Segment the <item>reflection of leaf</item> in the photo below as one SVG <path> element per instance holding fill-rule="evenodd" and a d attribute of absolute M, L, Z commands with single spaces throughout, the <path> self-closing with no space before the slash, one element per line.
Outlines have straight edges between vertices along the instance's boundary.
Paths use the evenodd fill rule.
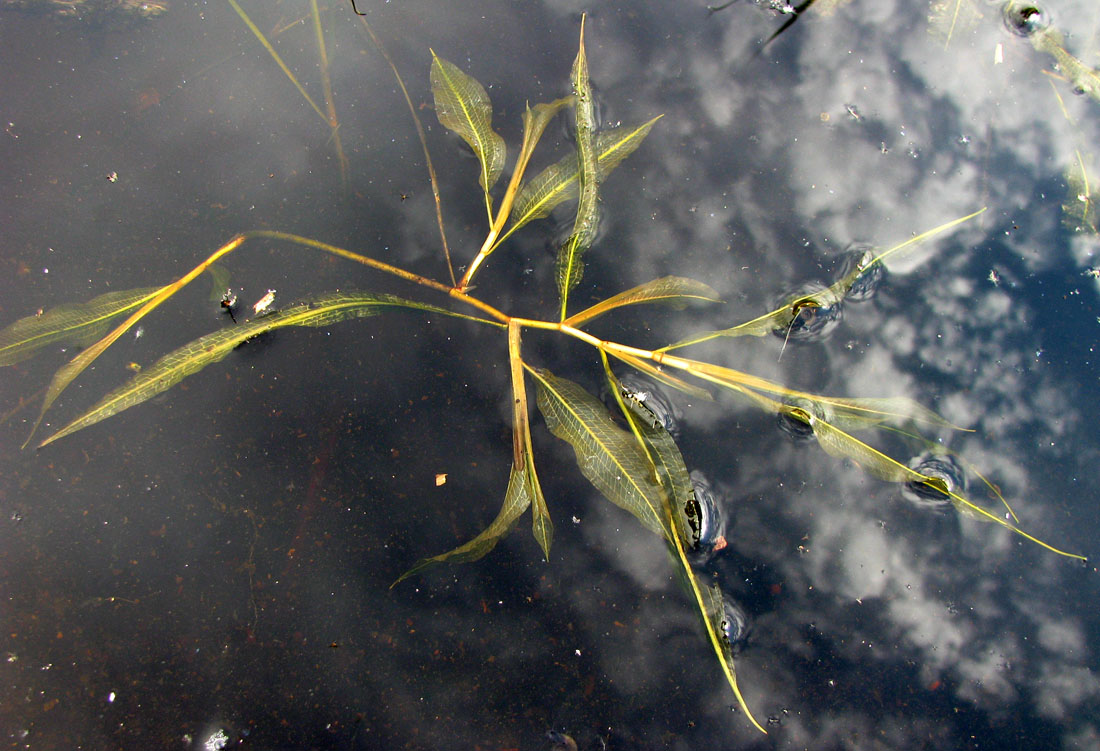
<path fill-rule="evenodd" d="M 491 551 L 502 536 L 508 532 L 514 523 L 531 503 L 530 487 L 527 469 L 518 469 L 513 465 L 504 502 L 498 515 L 490 525 L 472 540 L 448 552 L 421 560 L 397 579 L 391 587 L 431 566 L 445 562 L 459 563 L 473 561 L 479 559 Z"/>
<path fill-rule="evenodd" d="M 578 196 L 579 170 L 577 156 L 575 152 L 546 168 L 523 186 L 514 202 L 511 215 L 512 223 L 508 235 L 533 220 L 545 217 L 557 206 Z M 599 179 L 603 179 L 639 146 L 660 116 L 638 126 L 616 128 L 598 133 L 595 140 L 598 161 Z"/>
<path fill-rule="evenodd" d="M 0 332 L 0 366 L 11 365 L 33 356 L 36 351 L 48 345 L 56 343 L 81 346 L 96 341 L 104 334 L 110 319 L 135 308 L 148 301 L 161 288 L 154 287 L 106 293 L 93 299 L 86 303 L 60 306 L 45 312 L 41 315 L 26 317 L 15 322 Z"/>
<path fill-rule="evenodd" d="M 95 406 L 41 443 L 39 447 L 110 417 L 149 399 L 209 365 L 222 359 L 243 342 L 267 331 L 288 326 L 323 326 L 347 319 L 375 315 L 383 307 L 416 308 L 447 315 L 455 315 L 444 309 L 387 295 L 362 293 L 335 293 L 297 304 L 285 309 L 207 334 L 170 353 L 103 398 Z"/>
<path fill-rule="evenodd" d="M 453 131 L 465 140 L 479 160 L 481 167 L 479 182 L 487 194 L 503 170 L 505 159 L 505 142 L 491 127 L 492 110 L 489 97 L 480 83 L 453 64 L 435 55 L 433 50 L 433 60 L 430 73 L 430 79 L 437 115 L 441 124 Z"/>
<path fill-rule="evenodd" d="M 930 8 L 928 19 L 929 27 L 929 33 L 936 39 L 942 42 L 945 50 L 954 38 L 973 29 L 984 15 L 972 0 L 934 0 Z"/>
<path fill-rule="evenodd" d="M 717 292 L 704 283 L 684 277 L 666 276 L 640 285 L 610 297 L 570 317 L 562 323 L 576 327 L 613 309 L 634 304 L 662 302 L 668 303 L 677 309 L 683 309 L 689 300 L 715 302 L 721 302 Z"/>

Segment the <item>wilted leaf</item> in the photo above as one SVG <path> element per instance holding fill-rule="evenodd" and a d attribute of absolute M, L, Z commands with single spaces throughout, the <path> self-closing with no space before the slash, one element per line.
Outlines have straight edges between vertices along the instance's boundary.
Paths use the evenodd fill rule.
<path fill-rule="evenodd" d="M 433 51 L 433 60 L 430 73 L 430 81 L 437 115 L 440 122 L 465 140 L 479 160 L 481 168 L 479 182 L 487 194 L 499 177 L 504 167 L 506 150 L 503 138 L 493 131 L 491 126 L 492 108 L 488 95 L 479 82 L 448 61 L 438 57 Z"/>
<path fill-rule="evenodd" d="M 112 292 L 101 295 L 85 303 L 60 306 L 44 312 L 40 315 L 22 318 L 0 332 L 0 366 L 11 365 L 33 356 L 36 351 L 50 344 L 58 344 L 82 346 L 98 340 L 106 331 L 109 321 L 114 317 L 138 307 L 153 297 L 160 288 L 151 287 L 132 290 Z"/>
<path fill-rule="evenodd" d="M 615 308 L 642 303 L 667 303 L 678 309 L 682 309 L 690 301 L 721 302 L 717 292 L 707 285 L 689 278 L 674 276 L 665 276 L 651 281 L 617 294 L 569 317 L 563 323 L 577 327 Z"/>
<path fill-rule="evenodd" d="M 121 387 L 111 392 L 92 408 L 40 444 L 40 448 L 60 438 L 108 418 L 149 399 L 209 365 L 222 359 L 242 343 L 264 332 L 287 326 L 324 326 L 344 320 L 377 314 L 384 307 L 416 308 L 446 315 L 455 315 L 444 309 L 387 295 L 363 293 L 332 293 L 315 299 L 294 304 L 285 309 L 207 334 L 163 357 L 153 365 L 143 370 Z"/>

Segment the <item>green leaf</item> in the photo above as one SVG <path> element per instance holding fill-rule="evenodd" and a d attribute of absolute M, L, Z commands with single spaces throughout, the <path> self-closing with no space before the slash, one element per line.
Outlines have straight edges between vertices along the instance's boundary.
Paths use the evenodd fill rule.
<path fill-rule="evenodd" d="M 643 303 L 667 303 L 675 309 L 683 309 L 689 301 L 721 302 L 717 292 L 704 283 L 689 278 L 674 276 L 666 276 L 651 281 L 617 294 L 569 317 L 563 323 L 576 327 L 616 308 Z"/>
<path fill-rule="evenodd" d="M 788 329 L 806 309 L 831 307 L 843 302 L 856 280 L 873 266 L 931 237 L 972 219 L 985 211 L 984 208 L 916 235 L 875 256 L 867 255 L 847 274 L 828 287 L 814 293 L 790 297 L 777 309 L 742 324 L 726 329 L 697 334 L 660 349 L 663 352 L 707 341 L 718 337 L 763 336 L 773 331 Z"/>
<path fill-rule="evenodd" d="M 546 168 L 524 185 L 515 200 L 511 214 L 512 223 L 507 234 L 511 234 L 529 222 L 546 216 L 560 204 L 577 198 L 580 172 L 576 151 Z M 629 127 L 625 126 L 597 133 L 595 139 L 595 145 L 599 175 L 601 181 L 640 145 L 660 115 L 639 126 Z"/>
<path fill-rule="evenodd" d="M 210 364 L 221 360 L 242 343 L 262 333 L 287 326 L 323 326 L 347 319 L 375 315 L 384 307 L 414 308 L 447 315 L 458 315 L 444 309 L 387 295 L 349 292 L 328 294 L 314 299 L 296 303 L 282 310 L 235 325 L 231 325 L 201 337 L 170 353 L 106 396 L 92 408 L 40 444 L 40 448 L 60 438 L 101 421 L 148 400 Z"/>
<path fill-rule="evenodd" d="M 161 288 L 152 287 L 107 293 L 82 304 L 63 305 L 45 312 L 40 315 L 22 318 L 0 332 L 0 366 L 12 365 L 32 357 L 39 349 L 52 344 L 84 346 L 97 340 L 106 332 L 109 321 L 114 317 L 138 307 L 153 297 Z"/>
<path fill-rule="evenodd" d="M 572 234 L 559 250 L 557 279 L 561 303 L 560 319 L 564 321 L 567 316 L 568 294 L 579 282 L 583 273 L 582 255 L 590 248 L 597 234 L 599 221 L 598 188 L 599 181 L 598 158 L 594 140 L 596 129 L 592 91 L 590 85 L 584 41 L 584 16 L 582 16 L 579 49 L 573 65 L 571 77 L 574 99 L 575 129 L 579 171 L 579 198 Z"/>
<path fill-rule="evenodd" d="M 527 468 L 518 469 L 513 465 L 508 486 L 502 508 L 492 523 L 472 540 L 448 552 L 418 561 L 414 566 L 404 573 L 392 584 L 391 588 L 406 579 L 432 566 L 445 562 L 462 563 L 476 560 L 484 556 L 492 550 L 502 536 L 508 532 L 514 523 L 524 512 L 532 502 L 530 478 Z"/>
<path fill-rule="evenodd" d="M 679 572 L 705 627 L 706 635 L 742 710 L 757 729 L 766 733 L 753 716 L 738 686 L 731 649 L 724 626 L 724 604 L 718 587 L 703 587 L 686 554 L 686 549 L 694 547 L 698 542 L 700 529 L 692 521 L 699 509 L 695 506 L 694 489 L 681 454 L 673 439 L 654 414 L 641 402 L 632 398 L 624 399 L 621 386 L 609 368 L 605 354 L 601 352 L 601 358 L 618 402 L 631 426 L 645 456 L 661 487 L 666 540 L 679 567 Z"/>
<path fill-rule="evenodd" d="M 671 536 L 669 521 L 665 513 L 660 487 L 651 481 L 650 465 L 632 434 L 616 426 L 602 403 L 577 384 L 540 369 L 529 369 L 536 379 L 538 387 L 537 403 L 551 432 L 572 446 L 581 472 L 608 500 L 634 515 L 647 529 L 667 539 Z"/>
<path fill-rule="evenodd" d="M 492 109 L 490 99 L 481 84 L 450 62 L 439 57 L 432 51 L 433 60 L 430 72 L 430 82 L 438 118 L 440 123 L 460 136 L 470 146 L 480 163 L 481 170 L 479 181 L 485 192 L 488 201 L 488 193 L 502 172 L 505 162 L 506 147 L 503 138 L 493 131 L 491 125 Z"/>

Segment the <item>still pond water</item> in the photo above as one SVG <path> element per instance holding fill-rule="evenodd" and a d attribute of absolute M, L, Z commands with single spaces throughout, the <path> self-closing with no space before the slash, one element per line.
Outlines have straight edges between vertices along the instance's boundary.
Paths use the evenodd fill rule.
<path fill-rule="evenodd" d="M 38 451 L 21 449 L 39 406 L 30 400 L 74 351 L 57 346 L 0 374 L 0 735 L 6 748 L 550 749 L 549 730 L 571 735 L 582 749 L 1100 749 L 1100 581 L 1094 569 L 876 480 L 737 399 L 673 397 L 686 464 L 709 484 L 729 544 L 704 564 L 747 623 L 736 659 L 742 690 L 769 735 L 756 732 L 735 705 L 660 541 L 598 495 L 578 472 L 572 452 L 533 418 L 534 448 L 557 534 L 547 563 L 523 519 L 490 556 L 388 587 L 412 563 L 469 539 L 496 515 L 512 456 L 505 336 L 459 321 L 397 313 L 322 329 L 285 329 L 241 349 L 160 397 Z M 959 456 L 971 496 L 996 509 L 976 471 L 1000 487 L 1026 529 L 1055 546 L 1098 557 L 1098 236 L 1100 101 L 1068 79 L 1100 64 L 1100 8 L 1085 0 L 1054 0 L 1027 24 L 1047 24 L 1084 69 L 1006 25 L 1001 3 L 968 0 L 944 23 L 924 1 L 820 0 L 765 46 L 790 15 L 744 1 L 710 13 L 701 0 L 669 2 L 359 2 L 407 82 L 438 171 L 449 244 L 458 265 L 470 262 L 486 227 L 474 158 L 435 121 L 427 80 L 431 48 L 486 85 L 497 129 L 516 151 L 524 106 L 566 95 L 582 10 L 601 127 L 664 119 L 601 187 L 602 230 L 575 298 L 578 307 L 664 274 L 695 277 L 717 289 L 724 306 L 627 310 L 592 324 L 594 334 L 648 348 L 755 318 L 806 285 L 832 283 L 857 248 L 885 248 L 985 206 L 986 213 L 892 261 L 881 279 L 819 336 L 719 339 L 685 353 L 831 396 L 909 396 L 973 432 L 928 431 Z M 446 277 L 423 153 L 392 73 L 345 2 L 319 2 L 348 181 L 344 186 L 330 128 L 310 107 L 226 1 L 168 0 L 152 19 L 0 11 L 0 326 L 66 302 L 177 279 L 239 231 L 274 228 L 316 238 L 440 279 Z M 72 385 L 46 417 L 45 435 L 171 349 L 230 322 L 205 275 L 143 321 Z M 366 268 L 286 244 L 255 240 L 222 262 L 248 303 L 273 288 L 281 302 L 326 290 L 357 287 L 436 299 Z M 567 212 L 529 226 L 488 262 L 475 293 L 503 310 L 531 316 L 556 316 L 553 255 L 570 222 Z M 240 0 L 315 100 L 326 106 L 308 3 Z M 524 355 L 600 393 L 600 363 L 584 346 L 529 331 Z M 573 132 L 558 120 L 548 128 L 538 168 L 566 153 Z M 923 451 L 897 435 L 869 433 L 866 439 L 908 463 Z"/>

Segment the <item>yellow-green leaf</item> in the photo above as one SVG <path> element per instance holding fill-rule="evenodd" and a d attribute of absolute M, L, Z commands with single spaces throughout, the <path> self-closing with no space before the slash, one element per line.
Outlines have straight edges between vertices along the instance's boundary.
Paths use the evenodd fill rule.
<path fill-rule="evenodd" d="M 106 293 L 81 304 L 63 305 L 44 312 L 40 315 L 28 316 L 15 322 L 0 332 L 0 366 L 12 365 L 31 357 L 40 349 L 51 344 L 59 344 L 83 346 L 95 341 L 105 333 L 109 322 L 114 317 L 138 307 L 153 297 L 160 287 L 138 289 Z"/>
<path fill-rule="evenodd" d="M 511 215 L 512 223 L 508 231 L 508 235 L 533 220 L 547 216 L 553 209 L 562 203 L 577 198 L 580 172 L 576 151 L 544 169 L 522 187 L 513 204 Z M 599 180 L 603 179 L 640 145 L 660 115 L 639 126 L 625 126 L 597 133 L 595 139 Z"/>
<path fill-rule="evenodd" d="M 40 448 L 60 438 L 101 421 L 139 404 L 168 389 L 185 378 L 222 359 L 242 343 L 264 332 L 287 326 L 323 326 L 347 319 L 374 315 L 385 307 L 415 308 L 447 315 L 455 315 L 444 309 L 387 295 L 363 293 L 333 293 L 307 301 L 296 303 L 282 310 L 235 325 L 231 325 L 201 337 L 168 354 L 107 395 L 89 410 L 40 444 Z"/>
<path fill-rule="evenodd" d="M 391 587 L 429 567 L 445 562 L 459 563 L 473 561 L 483 557 L 493 549 L 501 537 L 508 532 L 514 523 L 533 501 L 530 492 L 530 480 L 527 468 L 519 469 L 513 465 L 508 486 L 502 508 L 492 523 L 472 540 L 448 552 L 418 561 L 414 566 L 400 576 Z"/>
<path fill-rule="evenodd" d="M 577 327 L 615 308 L 642 303 L 667 303 L 678 309 L 682 309 L 690 301 L 722 302 L 717 292 L 704 283 L 689 278 L 674 276 L 667 276 L 653 280 L 610 297 L 566 319 L 563 323 Z"/>
<path fill-rule="evenodd" d="M 560 319 L 564 321 L 567 315 L 568 294 L 579 282 L 583 273 L 581 257 L 593 243 L 597 234 L 599 221 L 598 188 L 599 180 L 597 151 L 595 145 L 596 124 L 584 42 L 584 16 L 582 16 L 579 49 L 573 65 L 571 78 L 574 98 L 575 129 L 579 172 L 579 199 L 572 233 L 559 251 L 557 278 L 561 303 Z"/>
<path fill-rule="evenodd" d="M 471 148 L 479 161 L 481 169 L 479 182 L 488 196 L 488 192 L 499 177 L 504 167 L 506 150 L 503 138 L 493 131 L 491 126 L 492 108 L 489 97 L 480 83 L 450 62 L 435 55 L 433 50 L 433 60 L 430 72 L 430 82 L 438 118 L 440 123 L 460 136 Z"/>
<path fill-rule="evenodd" d="M 601 403 L 577 384 L 540 369 L 529 369 L 538 384 L 537 402 L 551 432 L 572 446 L 581 472 L 608 500 L 631 513 L 649 530 L 667 539 L 671 536 L 670 523 L 664 511 L 660 487 L 650 480 L 650 466 L 633 435 L 617 426 Z"/>

